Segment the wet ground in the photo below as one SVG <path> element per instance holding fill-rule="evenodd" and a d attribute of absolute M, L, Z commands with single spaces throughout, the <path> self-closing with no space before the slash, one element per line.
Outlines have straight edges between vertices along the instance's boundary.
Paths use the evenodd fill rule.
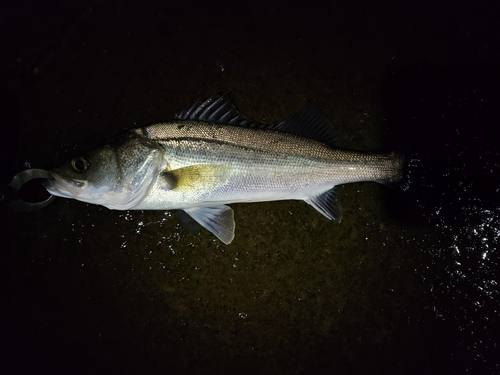
<path fill-rule="evenodd" d="M 0 315 L 3 373 L 105 373 L 204 374 L 457 373 L 487 374 L 499 372 L 499 242 L 500 232 L 498 122 L 500 57 L 494 16 L 487 4 L 471 6 L 405 2 L 371 4 L 363 2 L 309 3 L 294 7 L 280 3 L 237 2 L 169 4 L 155 3 L 83 1 L 67 5 L 52 3 L 42 6 L 34 3 L 3 5 L 0 21 L 2 32 L 2 184 L 27 167 L 49 168 L 132 127 L 168 120 L 200 98 L 229 90 L 237 108 L 247 116 L 266 123 L 280 122 L 307 102 L 317 105 L 336 123 L 341 147 L 367 151 L 398 151 L 418 159 L 419 168 L 408 193 L 404 195 L 372 182 L 347 185 L 338 189 L 343 208 L 343 222 L 330 222 L 302 201 L 235 205 L 236 240 L 227 247 L 206 231 L 194 236 L 181 226 L 175 212 L 116 211 L 60 198 L 50 206 L 32 214 L 17 214 L 1 204 Z"/>

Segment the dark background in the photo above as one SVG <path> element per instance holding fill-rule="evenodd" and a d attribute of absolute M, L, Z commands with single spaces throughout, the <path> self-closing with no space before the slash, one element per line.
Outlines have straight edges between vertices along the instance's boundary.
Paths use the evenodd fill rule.
<path fill-rule="evenodd" d="M 180 374 L 229 373 L 406 373 L 499 374 L 499 242 L 500 232 L 498 124 L 500 59 L 497 4 L 493 2 L 409 1 L 346 1 L 314 2 L 218 1 L 213 2 L 83 1 L 5 1 L 0 6 L 0 55 L 1 185 L 26 168 L 49 168 L 132 127 L 168 120 L 198 99 L 229 90 L 238 109 L 251 118 L 268 123 L 280 122 L 307 102 L 324 110 L 337 126 L 341 147 L 369 151 L 398 151 L 416 160 L 417 167 L 405 196 L 373 183 L 352 184 L 339 189 L 345 220 L 340 224 L 330 222 L 301 202 L 283 202 L 234 205 L 237 225 L 235 242 L 226 247 L 204 231 L 195 237 L 179 226 L 176 216 L 161 212 L 117 212 L 63 198 L 37 213 L 20 214 L 0 205 L 0 372 L 5 374 L 46 373 L 137 373 Z"/>

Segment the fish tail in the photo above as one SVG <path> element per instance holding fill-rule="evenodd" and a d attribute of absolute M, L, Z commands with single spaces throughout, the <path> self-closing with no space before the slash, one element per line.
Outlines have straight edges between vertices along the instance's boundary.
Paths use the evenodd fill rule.
<path fill-rule="evenodd" d="M 379 183 L 387 186 L 391 188 L 400 188 L 404 190 L 404 186 L 408 184 L 407 174 L 409 170 L 406 164 L 405 157 L 401 154 L 393 152 L 384 157 L 386 161 L 380 166 L 381 174 L 379 178 L 374 180 Z"/>
<path fill-rule="evenodd" d="M 395 153 L 395 157 L 399 158 L 400 165 L 398 178 L 387 184 L 395 194 L 395 199 L 388 199 L 388 209 L 393 214 L 403 221 L 418 222 L 426 216 L 425 212 L 429 206 L 429 199 L 432 195 L 432 184 L 427 175 L 429 168 L 425 159 L 416 153 L 404 155 Z"/>
<path fill-rule="evenodd" d="M 408 157 L 401 156 L 401 160 L 400 173 L 401 176 L 398 182 L 399 187 L 405 192 L 410 192 L 422 183 L 421 164 L 422 160 L 415 155 L 412 155 Z"/>
<path fill-rule="evenodd" d="M 412 194 L 417 192 L 425 183 L 422 172 L 423 168 L 423 163 L 421 158 L 417 154 L 409 155 L 405 155 L 397 153 L 392 153 L 393 161 L 393 166 L 394 173 L 392 178 L 381 182 L 397 192 L 405 194 Z"/>

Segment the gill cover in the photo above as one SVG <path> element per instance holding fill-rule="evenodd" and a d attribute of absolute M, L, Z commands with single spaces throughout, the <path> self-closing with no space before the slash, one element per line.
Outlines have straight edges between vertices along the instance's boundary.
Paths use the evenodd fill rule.
<path fill-rule="evenodd" d="M 48 192 L 54 195 L 78 200 L 89 203 L 102 205 L 111 209 L 125 210 L 133 208 L 145 198 L 162 164 L 164 150 L 158 143 L 133 133 L 127 133 L 114 141 L 99 148 L 94 149 L 85 155 L 76 157 L 66 163 L 62 166 L 51 171 L 53 179 L 46 182 L 45 186 Z"/>

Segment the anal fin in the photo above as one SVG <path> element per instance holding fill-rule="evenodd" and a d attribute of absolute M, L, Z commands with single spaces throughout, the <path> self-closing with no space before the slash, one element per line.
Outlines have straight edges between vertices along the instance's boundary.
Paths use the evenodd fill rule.
<path fill-rule="evenodd" d="M 307 199 L 306 202 L 312 206 L 318 211 L 326 217 L 331 220 L 341 221 L 342 213 L 341 206 L 338 201 L 334 187 L 327 191 Z"/>

